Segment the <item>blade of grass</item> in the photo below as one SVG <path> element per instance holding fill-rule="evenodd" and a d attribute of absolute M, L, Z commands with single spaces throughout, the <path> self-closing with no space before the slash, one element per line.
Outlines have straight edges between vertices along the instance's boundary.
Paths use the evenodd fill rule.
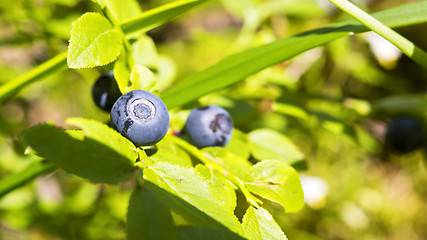
<path fill-rule="evenodd" d="M 58 55 L 19 77 L 0 86 L 0 103 L 4 101 L 18 92 L 24 87 L 49 75 L 57 72 L 61 70 L 65 70 L 67 66 L 67 52 L 63 52 Z"/>
<path fill-rule="evenodd" d="M 416 62 L 421 66 L 427 69 L 427 53 L 410 41 L 375 18 L 362 10 L 348 0 L 329 0 L 329 1 L 367 27 L 389 41 L 398 48 L 406 55 L 412 59 Z"/>
<path fill-rule="evenodd" d="M 240 81 L 249 76 L 265 68 L 289 59 L 305 51 L 325 44 L 332 41 L 350 34 L 364 32 L 370 30 L 352 19 L 344 22 L 331 24 L 322 28 L 306 32 L 301 34 L 249 49 L 239 53 L 231 55 L 204 70 L 193 75 L 181 81 L 165 91 L 161 96 L 168 108 L 173 108 L 181 106 L 195 100 L 204 95 L 222 89 Z M 423 23 L 427 22 L 427 1 L 422 1 L 403 5 L 373 14 L 376 17 L 391 27 L 399 27 Z"/>
<path fill-rule="evenodd" d="M 56 169 L 56 165 L 52 163 L 43 160 L 32 163 L 23 170 L 13 175 L 9 176 L 5 178 L 0 181 L 0 198 L 11 191 L 25 184 L 40 175 Z"/>
<path fill-rule="evenodd" d="M 147 31 L 156 27 L 177 16 L 206 1 L 207 0 L 186 0 L 182 1 L 178 1 L 170 3 L 148 11 L 140 15 L 125 21 L 120 26 L 122 30 L 125 34 L 129 34 L 141 31 Z"/>
<path fill-rule="evenodd" d="M 252 49 L 229 57 L 223 60 L 209 68 L 192 76 L 181 82 L 172 88 L 167 90 L 163 95 L 169 108 L 180 106 L 196 99 L 208 93 L 228 86 L 254 73 L 267 67 L 286 60 L 302 52 L 345 36 L 352 32 L 361 32 L 368 31 L 354 21 L 348 21 L 341 23 L 333 24 L 323 28 L 307 32 L 290 38 L 279 40 L 270 44 L 265 45 L 265 50 L 262 46 L 257 49 Z M 391 27 L 401 27 L 427 22 L 427 1 L 423 1 L 403 5 L 373 14 L 374 17 Z M 64 52 L 21 76 L 1 86 L 0 87 L 0 102 L 4 101 L 15 94 L 25 86 L 53 73 L 62 68 L 65 69 L 66 63 L 66 53 Z M 137 25 L 136 22 L 140 23 L 139 27 L 145 28 L 145 31 L 155 27 L 154 19 L 162 20 L 159 16 L 168 17 L 161 14 L 161 11 L 154 9 L 143 13 L 143 17 L 139 16 L 122 23 L 121 27 L 127 29 L 127 33 L 131 33 Z M 251 69 L 249 64 L 244 66 L 247 72 L 238 72 L 232 69 L 234 60 L 239 60 L 239 56 L 246 57 L 250 57 L 245 55 L 251 51 L 257 51 L 261 52 L 257 56 L 250 59 L 246 62 L 259 62 L 263 60 L 269 52 L 268 47 L 273 47 L 272 52 L 277 52 L 278 57 L 273 61 L 267 61 Z M 195 85 L 200 85 L 197 91 L 193 91 L 189 93 L 184 90 Z M 201 2 L 193 0 L 191 1 L 181 1 L 190 5 Z M 221 79 L 221 81 L 214 82 L 215 78 L 219 78 L 222 74 L 228 78 Z M 225 69 L 222 63 L 228 64 L 226 60 L 231 63 L 229 68 Z M 196 82 L 208 81 L 201 85 Z M 238 65 L 245 64 L 240 60 Z M 223 68 L 214 71 L 218 66 Z M 296 44 L 299 48 L 297 49 L 293 48 Z M 152 19 L 146 22 L 143 19 Z M 169 10 L 173 8 L 167 8 L 163 10 Z M 301 44 L 297 44 L 300 38 Z M 226 74 L 236 75 L 234 77 Z M 303 48 L 302 44 L 306 44 Z"/>

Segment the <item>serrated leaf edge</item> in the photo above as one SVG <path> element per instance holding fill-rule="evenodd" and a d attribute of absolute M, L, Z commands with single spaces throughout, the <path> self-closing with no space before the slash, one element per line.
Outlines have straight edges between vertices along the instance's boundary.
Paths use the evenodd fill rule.
<path fill-rule="evenodd" d="M 85 16 L 90 15 L 96 15 L 106 18 L 100 14 L 96 12 L 86 12 L 77 19 L 72 23 L 72 28 L 69 41 L 68 42 L 68 50 L 70 53 L 69 49 L 72 41 L 73 41 L 74 33 L 73 29 L 75 25 L 75 23 Z M 74 69 L 78 69 L 91 68 L 93 67 L 83 67 L 75 66 L 74 64 L 80 61 L 74 60 L 76 61 L 71 61 L 69 56 L 70 56 L 68 53 L 67 58 L 67 64 L 69 68 Z M 116 32 L 118 33 L 116 29 L 113 28 L 97 36 L 94 41 L 93 40 L 89 46 L 81 53 L 75 58 L 78 59 L 86 50 L 88 48 L 101 36 L 107 33 L 112 32 Z M 104 66 L 109 64 L 117 59 L 120 54 L 120 52 L 115 58 L 108 62 L 101 64 L 96 64 L 96 66 Z"/>

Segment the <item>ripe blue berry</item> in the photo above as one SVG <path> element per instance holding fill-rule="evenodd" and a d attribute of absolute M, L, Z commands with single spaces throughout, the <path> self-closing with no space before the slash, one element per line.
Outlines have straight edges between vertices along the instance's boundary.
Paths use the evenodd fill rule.
<path fill-rule="evenodd" d="M 161 99 L 155 95 L 145 90 L 134 90 L 123 95 L 116 101 L 111 110 L 111 120 L 115 129 L 130 140 L 136 145 L 143 146 L 153 145 L 162 139 L 167 133 L 169 126 L 169 116 L 167 108 Z"/>
<path fill-rule="evenodd" d="M 390 123 L 387 128 L 386 137 L 386 145 L 388 145 L 391 151 L 397 154 L 404 154 L 409 153 L 415 150 L 423 143 L 424 139 L 424 130 L 421 124 L 416 120 L 410 117 L 405 116 L 401 116 L 394 119 Z"/>
<path fill-rule="evenodd" d="M 121 95 L 121 93 L 114 78 L 113 70 L 108 73 L 101 75 L 92 87 L 92 98 L 95 104 L 100 108 L 105 111 L 109 112 L 115 102 Z"/>
<path fill-rule="evenodd" d="M 212 105 L 208 105 L 210 106 L 200 107 L 192 110 L 186 122 L 186 129 L 189 136 L 194 145 L 200 148 L 211 146 L 225 146 L 230 140 L 232 136 L 233 126 L 233 122 L 228 112 L 222 108 L 218 106 Z"/>

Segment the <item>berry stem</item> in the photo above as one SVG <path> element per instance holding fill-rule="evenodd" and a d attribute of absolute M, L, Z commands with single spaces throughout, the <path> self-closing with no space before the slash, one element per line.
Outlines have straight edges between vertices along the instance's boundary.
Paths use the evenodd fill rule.
<path fill-rule="evenodd" d="M 214 168 L 221 173 L 238 187 L 247 199 L 248 203 L 257 208 L 259 208 L 259 204 L 262 204 L 262 201 L 255 197 L 250 192 L 245 186 L 244 182 L 221 166 L 204 155 L 199 149 L 180 138 L 170 134 L 169 133 L 166 137 L 185 150 L 191 154 L 205 164 L 210 166 Z"/>
<path fill-rule="evenodd" d="M 347 0 L 328 0 L 342 10 L 350 15 L 358 21 L 390 42 L 398 48 L 405 54 L 421 66 L 427 69 L 427 53 L 423 50 L 407 39 L 398 33 L 379 21 L 369 14 L 365 12 L 349 1 Z"/>

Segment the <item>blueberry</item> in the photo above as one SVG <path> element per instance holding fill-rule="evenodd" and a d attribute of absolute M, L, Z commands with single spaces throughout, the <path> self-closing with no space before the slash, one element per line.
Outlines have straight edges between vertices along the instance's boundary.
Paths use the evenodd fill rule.
<path fill-rule="evenodd" d="M 404 154 L 409 153 L 415 150 L 423 143 L 424 139 L 424 130 L 421 124 L 416 120 L 410 117 L 405 116 L 401 116 L 394 119 L 388 124 L 386 135 L 386 144 L 390 149 L 393 152 L 397 154 Z"/>
<path fill-rule="evenodd" d="M 115 102 L 121 95 L 121 93 L 114 78 L 113 70 L 105 74 L 103 74 L 99 77 L 95 83 L 92 88 L 92 98 L 95 104 L 100 108 L 105 111 L 109 112 Z"/>
<path fill-rule="evenodd" d="M 145 90 L 134 90 L 123 95 L 119 98 L 117 100 L 114 104 L 111 111 L 111 120 L 114 128 L 124 136 L 131 140 L 135 145 L 142 146 L 147 146 L 155 144 L 165 136 L 169 127 L 169 116 L 167 108 L 161 99 L 155 95 Z"/>
<path fill-rule="evenodd" d="M 212 105 L 208 105 L 210 106 L 201 107 L 193 109 L 190 113 L 186 122 L 186 129 L 189 136 L 194 145 L 200 148 L 211 146 L 225 146 L 230 140 L 232 136 L 233 126 L 233 122 L 228 112 L 222 108 L 218 106 Z"/>

